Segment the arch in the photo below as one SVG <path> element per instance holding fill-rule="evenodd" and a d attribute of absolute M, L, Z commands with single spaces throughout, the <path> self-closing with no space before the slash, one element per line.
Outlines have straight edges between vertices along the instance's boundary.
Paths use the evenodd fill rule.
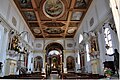
<path fill-rule="evenodd" d="M 35 57 L 34 58 L 34 71 L 42 71 L 43 63 L 43 58 L 41 56 L 37 56 Z"/>
<path fill-rule="evenodd" d="M 58 41 L 50 41 L 46 43 L 45 42 L 44 49 L 45 51 L 46 49 L 46 48 L 49 44 L 56 43 L 60 44 L 63 48 L 64 50 L 64 44 L 63 46 L 62 42 Z"/>
<path fill-rule="evenodd" d="M 45 59 L 47 63 L 46 67 L 47 71 L 47 74 L 49 74 L 53 72 L 55 70 L 59 73 L 61 70 L 63 73 L 63 64 L 61 64 L 63 61 L 63 57 L 64 59 L 63 54 L 63 46 L 59 43 L 55 42 L 51 42 L 53 43 L 50 43 L 45 47 L 46 53 Z M 53 52 L 50 56 L 50 52 L 53 51 Z M 57 60 L 57 61 L 56 62 L 56 60 Z M 62 67 L 61 68 L 61 66 L 62 66 Z"/>
<path fill-rule="evenodd" d="M 52 50 L 56 50 L 60 52 L 61 51 L 63 51 L 63 47 L 60 43 L 54 42 L 50 43 L 45 47 L 45 49 L 48 56 L 48 53 Z"/>
<path fill-rule="evenodd" d="M 68 56 L 66 60 L 67 70 L 70 71 L 74 71 L 75 67 L 75 61 L 74 57 L 70 56 Z"/>

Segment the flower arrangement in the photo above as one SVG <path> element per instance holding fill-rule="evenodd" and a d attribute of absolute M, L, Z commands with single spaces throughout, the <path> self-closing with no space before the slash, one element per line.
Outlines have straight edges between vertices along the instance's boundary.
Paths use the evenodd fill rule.
<path fill-rule="evenodd" d="M 112 70 L 110 68 L 106 68 L 105 67 L 104 72 L 106 76 L 106 77 L 110 77 L 112 74 Z"/>

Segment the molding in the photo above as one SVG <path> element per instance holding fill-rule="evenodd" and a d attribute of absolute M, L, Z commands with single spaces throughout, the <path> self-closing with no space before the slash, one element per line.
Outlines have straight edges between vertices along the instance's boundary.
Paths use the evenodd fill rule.
<path fill-rule="evenodd" d="M 0 14 L 0 24 L 3 25 L 4 29 L 5 28 L 9 31 L 14 28 L 11 27 L 11 26 L 4 17 Z"/>
<path fill-rule="evenodd" d="M 33 54 L 39 53 L 43 54 L 46 53 L 44 50 L 35 50 L 34 49 Z"/>
<path fill-rule="evenodd" d="M 63 54 L 67 54 L 65 53 L 69 54 L 67 53 L 73 53 L 74 55 L 75 51 L 76 50 L 62 50 L 64 51 Z"/>

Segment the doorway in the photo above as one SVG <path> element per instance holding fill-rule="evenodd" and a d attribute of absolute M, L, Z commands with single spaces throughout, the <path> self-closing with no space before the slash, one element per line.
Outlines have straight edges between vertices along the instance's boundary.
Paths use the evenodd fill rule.
<path fill-rule="evenodd" d="M 46 64 L 47 62 L 46 67 L 46 72 L 48 75 L 53 74 L 60 74 L 60 72 L 63 72 L 63 63 L 62 65 L 63 61 L 63 48 L 61 44 L 57 43 L 51 43 L 47 45 L 46 50 Z"/>

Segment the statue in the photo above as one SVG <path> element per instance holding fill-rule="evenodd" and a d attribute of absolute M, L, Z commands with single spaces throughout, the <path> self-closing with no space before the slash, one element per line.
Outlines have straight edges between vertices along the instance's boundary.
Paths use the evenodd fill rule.
<path fill-rule="evenodd" d="M 19 47 L 20 49 L 19 44 L 19 40 L 18 36 L 14 36 L 12 40 L 11 49 L 12 50 L 18 51 L 19 53 Z"/>

